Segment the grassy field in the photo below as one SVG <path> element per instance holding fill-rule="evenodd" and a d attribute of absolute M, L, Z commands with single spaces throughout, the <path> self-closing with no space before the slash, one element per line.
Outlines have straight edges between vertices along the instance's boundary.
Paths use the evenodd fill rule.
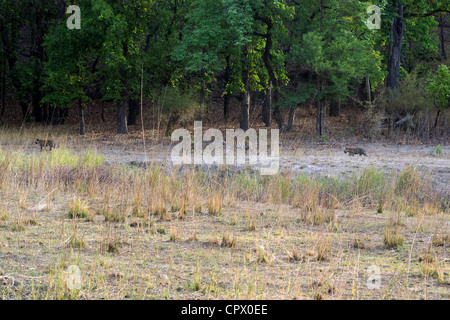
<path fill-rule="evenodd" d="M 412 165 L 396 172 L 368 166 L 343 178 L 284 171 L 277 176 L 263 177 L 251 170 L 232 171 L 226 168 L 210 171 L 199 168 L 172 169 L 157 163 L 144 167 L 105 162 L 100 151 L 86 143 L 81 151 L 70 147 L 66 136 L 53 152 L 39 152 L 30 148 L 34 134 L 3 133 L 0 139 L 0 299 L 450 299 L 450 236 L 449 195 L 435 186 L 428 176 Z M 71 288 L 73 265 L 81 271 L 81 288 Z"/>

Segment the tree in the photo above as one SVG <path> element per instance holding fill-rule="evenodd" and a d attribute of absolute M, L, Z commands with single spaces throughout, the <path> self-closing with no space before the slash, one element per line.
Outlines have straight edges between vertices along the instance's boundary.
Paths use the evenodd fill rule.
<path fill-rule="evenodd" d="M 226 76 L 226 87 L 224 93 L 224 114 L 227 115 L 228 95 L 237 92 L 241 92 L 241 128 L 247 130 L 249 126 L 250 95 L 252 91 L 259 91 L 265 89 L 271 92 L 272 86 L 277 93 L 279 84 L 287 79 L 284 75 L 284 65 L 279 44 L 279 36 L 282 31 L 283 20 L 281 14 L 287 12 L 288 8 L 283 1 L 255 0 L 236 1 L 230 0 L 216 1 L 208 0 L 198 0 L 193 2 L 182 42 L 174 53 L 174 57 L 188 73 L 202 73 L 210 75 L 225 70 Z M 279 123 L 280 128 L 285 127 L 277 105 L 274 110 Z M 271 104 L 267 107 L 270 111 Z"/>
<path fill-rule="evenodd" d="M 52 104 L 70 106 L 73 101 L 77 101 L 80 109 L 80 130 L 82 134 L 83 122 L 83 102 L 89 99 L 87 94 L 91 86 L 100 86 L 102 100 L 115 101 L 117 108 L 117 133 L 122 134 L 128 133 L 127 124 L 127 105 L 139 92 L 139 77 L 133 76 L 139 74 L 145 60 L 144 55 L 149 45 L 145 38 L 149 32 L 147 21 L 152 13 L 153 2 L 142 0 L 130 2 L 125 2 L 114 0 L 99 0 L 94 2 L 87 0 L 82 0 L 78 2 L 82 10 L 82 28 L 78 30 L 70 30 L 61 25 L 54 27 L 46 39 L 46 46 L 49 60 L 46 66 L 48 77 L 46 81 L 46 87 L 49 92 L 44 100 Z"/>
<path fill-rule="evenodd" d="M 99 70 L 104 80 L 103 89 L 104 99 L 116 101 L 117 107 L 117 134 L 128 134 L 127 121 L 127 103 L 133 96 L 133 92 L 138 91 L 139 85 L 139 78 L 134 76 L 140 74 L 142 62 L 142 51 L 146 33 L 146 19 L 152 4 L 150 1 L 141 0 L 132 2 L 112 1 L 109 3 L 103 2 L 100 20 L 106 27 L 104 39 L 100 56 L 100 62 L 103 67 Z"/>
<path fill-rule="evenodd" d="M 397 0 L 393 0 L 393 7 L 396 11 L 397 16 L 393 18 L 392 22 L 391 31 L 391 40 L 389 48 L 389 56 L 388 69 L 387 84 L 388 88 L 392 89 L 396 91 L 399 87 L 400 73 L 400 63 L 402 47 L 403 43 L 404 27 L 404 6 Z"/>
<path fill-rule="evenodd" d="M 361 4 L 353 1 L 309 0 L 298 5 L 298 20 L 294 30 L 298 35 L 292 49 L 292 58 L 297 64 L 307 66 L 313 73 L 316 89 L 306 88 L 312 94 L 317 103 L 316 136 L 323 136 L 326 132 L 325 128 L 326 108 L 329 100 L 344 99 L 350 95 L 350 85 L 353 80 L 361 80 L 369 76 L 376 82 L 382 78 L 380 53 L 373 49 L 373 43 L 366 34 L 372 32 L 363 25 L 365 9 Z M 301 100 L 306 100 L 305 95 Z"/>
<path fill-rule="evenodd" d="M 274 102 L 274 116 L 279 128 L 282 132 L 286 130 L 286 126 L 281 113 L 279 101 L 281 85 L 283 82 L 287 83 L 288 79 L 285 70 L 285 57 L 281 47 L 281 41 L 287 33 L 285 23 L 293 18 L 294 8 L 287 5 L 285 2 L 264 0 L 263 2 L 259 2 L 255 14 L 255 20 L 263 24 L 264 33 L 258 32 L 255 33 L 265 38 L 265 46 L 262 58 L 269 77 L 268 94 L 263 109 L 263 122 L 270 127 L 270 110 Z"/>
<path fill-rule="evenodd" d="M 387 85 L 390 90 L 397 91 L 399 84 L 401 67 L 402 49 L 404 46 L 404 35 L 407 34 L 411 40 L 421 39 L 415 42 L 420 44 L 423 48 L 425 44 L 430 50 L 430 46 L 434 46 L 434 52 L 437 48 L 436 40 L 430 39 L 432 29 L 437 27 L 437 24 L 434 20 L 434 16 L 442 12 L 450 12 L 450 0 L 436 0 L 432 1 L 424 0 L 393 0 L 391 9 L 394 13 L 392 17 L 389 54 Z M 408 23 L 408 20 L 413 20 L 413 23 Z M 417 31 L 415 32 L 410 32 L 411 29 Z"/>
<path fill-rule="evenodd" d="M 93 84 L 97 75 L 96 72 L 100 54 L 102 49 L 101 45 L 105 30 L 100 24 L 96 23 L 91 17 L 100 14 L 101 7 L 90 6 L 87 1 L 79 3 L 83 6 L 83 22 L 82 29 L 78 30 L 74 29 L 68 29 L 64 23 L 55 23 L 46 37 L 44 45 L 48 59 L 45 65 L 45 72 L 46 76 L 43 87 L 46 93 L 42 101 L 49 104 L 53 107 L 71 108 L 72 102 L 76 101 L 79 109 L 79 120 L 80 134 L 85 135 L 84 112 L 84 103 L 90 99 L 86 93 Z"/>
<path fill-rule="evenodd" d="M 250 59 L 252 40 L 252 29 L 251 8 L 247 0 L 241 5 L 235 1 L 228 0 L 224 1 L 204 0 L 192 2 L 191 10 L 187 17 L 187 25 L 183 33 L 183 39 L 174 51 L 173 57 L 179 64 L 179 68 L 184 70 L 189 74 L 201 74 L 205 77 L 212 76 L 225 69 L 226 74 L 224 96 L 224 116 L 228 118 L 229 95 L 238 92 L 242 92 L 241 127 L 247 131 L 249 116 L 250 83 L 251 63 Z"/>
<path fill-rule="evenodd" d="M 18 13 L 23 7 L 21 2 L 14 2 L 3 0 L 0 3 L 0 59 L 1 81 L 1 107 L 0 120 L 6 111 L 6 104 L 5 100 L 6 96 L 7 80 L 8 78 L 12 78 L 13 82 L 18 85 L 18 79 L 13 77 L 12 71 L 14 68 L 17 61 L 17 50 L 19 34 L 19 28 L 20 18 Z M 24 117 L 27 110 L 24 97 L 20 97 L 20 101 L 24 106 Z"/>
<path fill-rule="evenodd" d="M 8 68 L 8 76 L 15 90 L 16 96 L 20 103 L 22 113 L 24 118 L 29 116 L 28 102 L 30 97 L 33 115 L 36 121 L 40 122 L 44 120 L 41 105 L 41 100 L 42 96 L 41 87 L 43 80 L 43 63 L 45 58 L 43 46 L 43 38 L 47 31 L 50 21 L 55 17 L 55 12 L 52 1 L 12 1 L 2 0 L 0 7 L 0 26 L 1 44 L 3 55 L 2 59 L 3 69 L 2 95 L 4 100 L 6 92 L 6 71 Z M 5 105 L 3 100 L 2 112 L 4 112 Z"/>
<path fill-rule="evenodd" d="M 440 65 L 435 75 L 429 79 L 429 83 L 426 89 L 431 96 L 438 110 L 434 128 L 436 128 L 438 123 L 439 115 L 445 111 L 450 105 L 450 71 L 447 65 Z"/>

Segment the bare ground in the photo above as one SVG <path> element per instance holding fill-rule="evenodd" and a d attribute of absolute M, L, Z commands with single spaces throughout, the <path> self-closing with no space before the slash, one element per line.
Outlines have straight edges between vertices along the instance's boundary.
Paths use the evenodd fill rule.
<path fill-rule="evenodd" d="M 440 155 L 436 155 L 436 146 L 430 145 L 392 145 L 373 143 L 356 144 L 357 147 L 362 147 L 367 151 L 368 157 L 362 156 L 350 156 L 344 153 L 346 144 L 321 143 L 304 145 L 290 141 L 281 148 L 280 163 L 280 171 L 291 171 L 295 173 L 300 173 L 339 176 L 345 177 L 350 174 L 358 172 L 368 167 L 397 172 L 408 166 L 414 166 L 434 180 L 438 188 L 444 193 L 450 194 L 450 146 L 443 147 Z M 122 143 L 118 145 L 112 141 L 103 141 L 96 144 L 99 152 L 103 155 L 107 163 L 114 164 L 149 163 L 161 163 L 171 166 L 170 154 L 171 150 L 171 145 L 146 146 L 147 153 L 143 151 L 143 144 L 138 142 L 132 147 Z"/>

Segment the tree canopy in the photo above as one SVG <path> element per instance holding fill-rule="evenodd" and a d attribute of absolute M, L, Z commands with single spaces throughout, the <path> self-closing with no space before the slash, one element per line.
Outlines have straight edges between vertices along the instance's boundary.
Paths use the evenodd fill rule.
<path fill-rule="evenodd" d="M 159 101 L 163 92 L 184 92 L 203 101 L 212 87 L 222 95 L 225 119 L 229 119 L 231 97 L 239 95 L 241 112 L 239 116 L 241 129 L 249 129 L 250 112 L 261 112 L 261 120 L 267 126 L 271 125 L 272 114 L 281 131 L 292 129 L 292 118 L 296 109 L 308 104 L 315 104 L 317 111 L 316 135 L 326 135 L 325 116 L 329 104 L 354 98 L 361 100 L 360 88 L 365 85 L 369 96 L 363 98 L 371 102 L 373 91 L 384 86 L 394 89 L 400 85 L 402 77 L 420 67 L 419 76 L 430 78 L 427 90 L 436 105 L 436 110 L 443 110 L 447 107 L 441 85 L 446 73 L 445 52 L 445 18 L 449 13 L 449 0 L 377 0 L 373 1 L 351 0 L 200 0 L 74 0 L 70 4 L 78 6 L 81 12 L 81 29 L 67 29 L 66 21 L 70 14 L 65 11 L 69 4 L 62 0 L 47 1 L 1 0 L 0 5 L 0 59 L 2 106 L 1 116 L 5 111 L 5 97 L 10 90 L 20 104 L 24 118 L 55 123 L 53 117 L 77 103 L 82 114 L 86 102 L 113 102 L 117 111 L 117 133 L 128 133 L 127 124 L 134 123 L 143 80 L 143 99 L 152 102 Z M 366 23 L 370 16 L 366 9 L 373 4 L 380 8 L 381 29 L 370 29 Z M 256 97 L 264 97 L 263 108 L 255 111 L 251 106 Z M 434 78 L 429 77 L 440 61 L 442 65 Z M 289 126 L 284 118 L 289 109 Z"/>

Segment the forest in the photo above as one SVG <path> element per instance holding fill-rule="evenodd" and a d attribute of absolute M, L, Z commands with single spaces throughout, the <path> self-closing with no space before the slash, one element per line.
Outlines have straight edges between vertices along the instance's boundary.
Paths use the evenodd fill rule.
<path fill-rule="evenodd" d="M 324 0 L 285 1 L 271 0 L 216 1 L 212 0 L 116 1 L 66 1 L 2 0 L 0 8 L 1 39 L 0 46 L 1 100 L 0 118 L 3 125 L 8 124 L 7 112 L 24 121 L 56 125 L 63 124 L 69 110 L 74 107 L 79 115 L 80 134 L 85 134 L 84 113 L 86 106 L 103 110 L 106 104 L 117 113 L 117 134 L 127 134 L 128 126 L 136 124 L 144 102 L 160 111 L 167 135 L 179 121 L 205 112 L 212 93 L 222 98 L 223 120 L 238 119 L 241 128 L 247 131 L 252 115 L 269 128 L 274 123 L 283 132 L 293 130 L 295 111 L 312 105 L 316 111 L 316 136 L 326 136 L 326 116 L 339 116 L 341 106 L 349 106 L 378 121 L 370 126 L 398 127 L 424 139 L 447 133 L 450 89 L 447 51 L 449 0 L 344 1 Z M 79 7 L 79 29 L 71 27 L 69 4 Z M 378 15 L 379 29 L 370 25 L 375 19 L 372 14 Z M 377 6 L 378 11 L 367 9 L 373 5 Z"/>

